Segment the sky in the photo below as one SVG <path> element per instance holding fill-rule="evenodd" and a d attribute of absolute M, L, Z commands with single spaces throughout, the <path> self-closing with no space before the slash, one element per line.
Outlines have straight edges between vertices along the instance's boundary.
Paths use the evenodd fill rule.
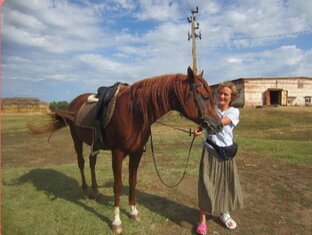
<path fill-rule="evenodd" d="M 299 76 L 312 77 L 312 0 L 136 0 L 6 0 L 1 9 L 2 24 L 1 29 L 1 51 L 2 55 L 1 68 L 1 97 L 28 97 L 37 98 L 45 102 L 60 101 L 70 101 L 80 94 L 88 92 L 95 93 L 100 86 L 110 86 L 117 82 L 124 82 L 130 84 L 142 79 L 170 73 L 186 73 L 188 66 L 192 66 L 191 41 L 187 39 L 192 27 L 187 19 L 198 5 L 198 12 L 195 16 L 199 26 L 197 33 L 201 33 L 201 39 L 196 39 L 198 72 L 204 71 L 204 76 L 209 85 L 213 85 L 223 81 L 241 78 Z"/>

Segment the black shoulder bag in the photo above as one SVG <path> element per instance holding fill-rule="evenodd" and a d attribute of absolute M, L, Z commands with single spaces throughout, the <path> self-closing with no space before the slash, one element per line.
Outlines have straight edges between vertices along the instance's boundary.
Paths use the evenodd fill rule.
<path fill-rule="evenodd" d="M 230 146 L 222 147 L 217 145 L 207 138 L 206 141 L 209 144 L 214 148 L 220 157 L 221 159 L 225 160 L 229 160 L 230 158 L 234 158 L 237 152 L 238 146 L 238 144 L 236 143 L 234 143 Z"/>

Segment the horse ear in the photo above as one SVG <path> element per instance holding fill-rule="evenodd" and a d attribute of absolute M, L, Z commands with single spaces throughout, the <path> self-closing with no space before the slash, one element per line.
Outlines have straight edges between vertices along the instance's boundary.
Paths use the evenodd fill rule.
<path fill-rule="evenodd" d="M 199 77 L 203 78 L 204 70 L 202 70 L 202 71 L 199 75 Z"/>
<path fill-rule="evenodd" d="M 188 72 L 188 75 L 189 79 L 194 80 L 194 75 L 193 71 L 189 65 L 187 72 Z"/>

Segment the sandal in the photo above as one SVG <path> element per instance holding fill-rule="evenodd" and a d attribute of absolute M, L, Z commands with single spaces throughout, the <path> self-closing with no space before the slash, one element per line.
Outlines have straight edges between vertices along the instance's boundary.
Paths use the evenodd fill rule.
<path fill-rule="evenodd" d="M 207 233 L 207 229 L 206 224 L 199 224 L 196 231 L 197 231 L 198 234 L 202 235 L 206 235 Z"/>
<path fill-rule="evenodd" d="M 232 219 L 229 213 L 225 213 L 221 215 L 220 218 L 221 222 L 229 229 L 232 230 L 236 228 L 237 226 L 236 222 Z"/>

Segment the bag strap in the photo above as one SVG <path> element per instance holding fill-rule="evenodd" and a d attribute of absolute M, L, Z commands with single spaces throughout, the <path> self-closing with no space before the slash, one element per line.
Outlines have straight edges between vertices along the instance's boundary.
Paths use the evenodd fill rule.
<path fill-rule="evenodd" d="M 208 138 L 207 137 L 206 142 L 209 144 L 218 152 L 218 150 L 219 146 L 213 142 Z"/>

